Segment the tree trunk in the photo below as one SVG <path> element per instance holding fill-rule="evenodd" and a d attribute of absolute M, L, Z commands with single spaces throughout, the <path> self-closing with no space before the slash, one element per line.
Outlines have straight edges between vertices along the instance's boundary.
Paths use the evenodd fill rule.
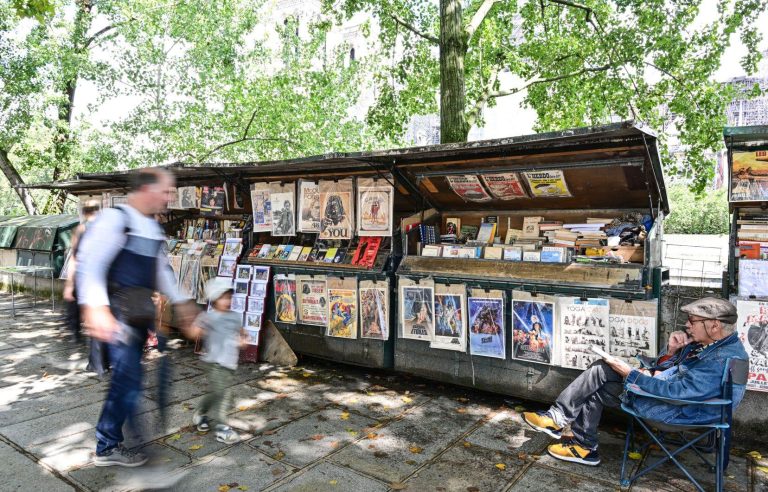
<path fill-rule="evenodd" d="M 464 69 L 464 61 L 467 50 L 467 42 L 466 35 L 463 25 L 461 0 L 440 0 L 440 127 L 441 143 L 462 142 L 466 141 L 469 129 L 465 116 L 466 104 Z"/>
<path fill-rule="evenodd" d="M 36 204 L 29 190 L 25 188 L 16 188 L 17 185 L 23 185 L 24 181 L 10 161 L 6 151 L 0 148 L 0 168 L 10 184 L 19 197 L 29 215 L 37 215 L 38 213 Z"/>

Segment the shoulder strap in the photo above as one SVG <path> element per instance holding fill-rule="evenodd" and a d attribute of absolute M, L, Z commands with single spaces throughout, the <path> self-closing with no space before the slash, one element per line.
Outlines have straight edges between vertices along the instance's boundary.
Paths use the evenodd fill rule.
<path fill-rule="evenodd" d="M 122 206 L 119 205 L 113 208 L 121 212 L 125 221 L 124 234 L 128 234 L 131 230 L 130 223 L 131 223 L 130 216 L 128 213 Z"/>

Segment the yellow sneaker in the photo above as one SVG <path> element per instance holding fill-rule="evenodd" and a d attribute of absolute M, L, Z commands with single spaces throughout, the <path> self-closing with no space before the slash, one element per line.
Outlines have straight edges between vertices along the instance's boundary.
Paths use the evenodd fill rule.
<path fill-rule="evenodd" d="M 557 425 L 547 412 L 522 412 L 523 420 L 534 429 L 540 432 L 543 432 L 556 439 L 560 439 L 562 428 Z"/>
<path fill-rule="evenodd" d="M 547 451 L 553 457 L 560 460 L 577 463 L 590 466 L 596 466 L 600 464 L 600 459 L 597 450 L 590 450 L 581 446 L 573 441 L 564 441 L 548 446 Z"/>

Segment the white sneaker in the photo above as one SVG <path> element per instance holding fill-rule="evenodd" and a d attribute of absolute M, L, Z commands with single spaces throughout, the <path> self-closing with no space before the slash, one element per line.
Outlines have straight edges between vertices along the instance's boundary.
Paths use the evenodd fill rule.
<path fill-rule="evenodd" d="M 216 440 L 220 442 L 228 444 L 232 444 L 240 441 L 240 435 L 229 426 L 217 425 L 216 430 Z"/>
<path fill-rule="evenodd" d="M 196 412 L 193 416 L 192 421 L 196 427 L 199 432 L 208 432 L 210 429 L 210 425 L 208 417 L 204 415 L 200 415 Z"/>

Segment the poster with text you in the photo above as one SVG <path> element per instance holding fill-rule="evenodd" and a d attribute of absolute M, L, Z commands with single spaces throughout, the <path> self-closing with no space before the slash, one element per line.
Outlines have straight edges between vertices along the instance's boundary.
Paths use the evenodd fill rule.
<path fill-rule="evenodd" d="M 749 357 L 750 364 L 747 385 L 747 390 L 768 391 L 768 302 L 764 301 L 742 300 L 737 300 L 736 304 L 738 313 L 737 330 L 741 341 Z"/>

